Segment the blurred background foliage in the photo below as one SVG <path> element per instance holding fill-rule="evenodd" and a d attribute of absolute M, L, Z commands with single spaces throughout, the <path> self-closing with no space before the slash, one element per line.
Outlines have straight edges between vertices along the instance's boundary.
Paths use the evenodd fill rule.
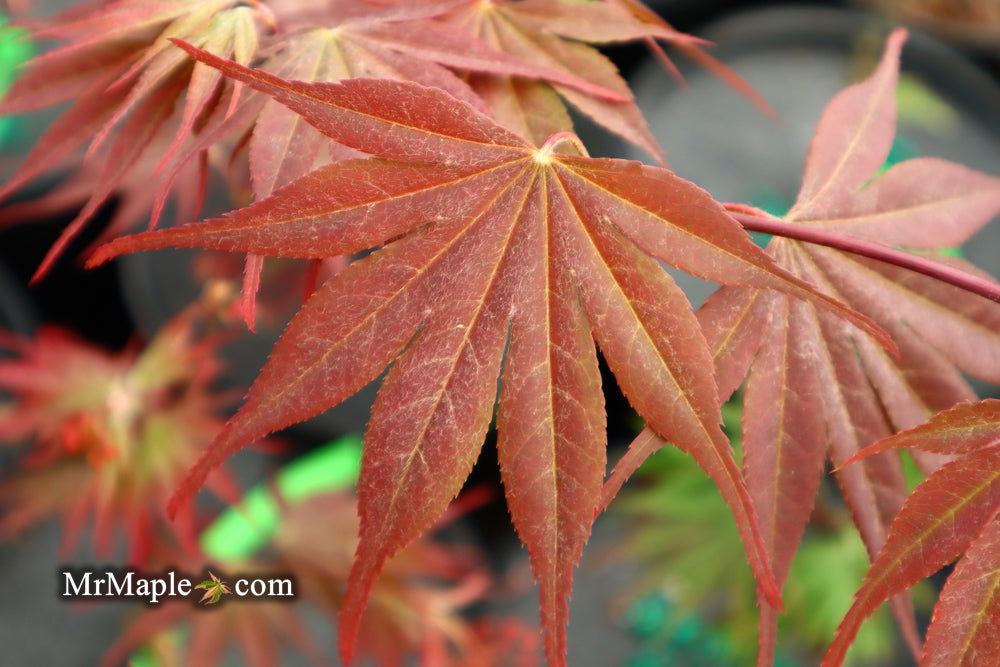
<path fill-rule="evenodd" d="M 636 565 L 638 576 L 623 598 L 623 621 L 640 646 L 628 665 L 635 667 L 670 665 L 752 665 L 756 650 L 757 614 L 753 580 L 742 554 L 742 546 L 728 509 L 705 474 L 690 457 L 669 446 L 651 456 L 609 511 L 629 525 L 624 536 L 607 555 L 610 561 Z M 867 553 L 830 478 L 826 479 L 785 587 L 786 614 L 781 618 L 779 665 L 809 665 L 818 662 L 869 566 Z M 863 629 L 848 659 L 851 665 L 888 665 L 902 649 L 896 639 L 891 616 L 883 608 Z M 737 395 L 723 407 L 724 427 L 739 461 L 741 397 Z M 915 589 L 918 610 L 926 616 L 935 598 L 927 585 Z M 920 472 L 910 465 L 911 483 L 918 484 Z"/>

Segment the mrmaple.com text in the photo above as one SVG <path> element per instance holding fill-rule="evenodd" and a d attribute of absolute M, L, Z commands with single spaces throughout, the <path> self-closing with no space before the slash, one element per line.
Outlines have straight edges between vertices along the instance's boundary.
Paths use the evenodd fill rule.
<path fill-rule="evenodd" d="M 59 595 L 63 598 L 80 598 L 139 599 L 151 605 L 157 604 L 164 600 L 189 598 L 195 593 L 197 577 L 192 577 L 172 571 L 167 571 L 157 575 L 150 575 L 131 570 L 104 570 L 79 569 L 75 570 L 63 570 L 59 572 Z M 289 577 L 233 577 L 232 593 L 241 598 L 294 598 L 295 594 L 293 578 Z"/>

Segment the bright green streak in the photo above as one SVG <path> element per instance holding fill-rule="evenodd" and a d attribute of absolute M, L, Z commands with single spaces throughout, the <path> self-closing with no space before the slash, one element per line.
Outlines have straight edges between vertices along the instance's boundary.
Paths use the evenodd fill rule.
<path fill-rule="evenodd" d="M 246 494 L 242 502 L 225 510 L 201 535 L 200 544 L 207 556 L 221 561 L 246 559 L 267 543 L 277 531 L 280 514 L 279 507 L 268 484 L 259 484 Z M 293 504 L 317 493 L 340 490 L 351 487 L 357 481 L 360 465 L 362 438 L 358 435 L 348 435 L 300 458 L 281 469 L 276 476 L 276 483 L 283 502 Z"/>
<path fill-rule="evenodd" d="M 20 28 L 5 27 L 8 21 L 7 17 L 0 15 L 0 97 L 4 94 L 17 76 L 19 66 L 34 55 L 34 47 L 32 42 L 24 38 L 26 31 Z M 17 119 L 10 117 L 2 117 L 0 121 L 0 144 L 5 143 L 11 133 Z"/>

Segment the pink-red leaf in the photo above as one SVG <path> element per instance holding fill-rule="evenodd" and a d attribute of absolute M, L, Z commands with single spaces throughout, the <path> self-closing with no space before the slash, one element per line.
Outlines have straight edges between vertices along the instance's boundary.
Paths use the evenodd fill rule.
<path fill-rule="evenodd" d="M 114 110 L 116 104 L 124 98 L 124 92 L 120 90 L 114 91 L 99 90 L 81 95 L 74 105 L 55 121 L 35 144 L 15 175 L 6 181 L 0 191 L 0 199 L 5 199 L 16 190 L 40 175 L 62 164 L 93 135 L 110 117 Z"/>
<path fill-rule="evenodd" d="M 605 420 L 600 375 L 590 329 L 576 292 L 577 284 L 568 265 L 559 257 L 558 238 L 563 232 L 547 215 L 552 204 L 550 175 L 540 175 L 536 188 L 537 199 L 523 221 L 522 235 L 516 240 L 517 268 L 512 287 L 514 297 L 510 341 L 497 420 L 499 461 L 512 518 L 521 539 L 527 543 L 533 571 L 539 582 L 542 620 L 546 632 L 545 647 L 550 665 L 565 665 L 566 633 L 573 568 L 580 557 L 591 528 L 605 465 Z"/>
<path fill-rule="evenodd" d="M 516 14 L 520 23 L 531 26 L 540 32 L 546 31 L 575 40 L 594 43 L 601 43 L 638 40 L 649 37 L 680 42 L 697 42 L 701 40 L 677 31 L 663 24 L 645 23 L 639 20 L 624 8 L 609 2 L 581 3 L 571 4 L 564 0 L 522 0 L 517 4 Z"/>
<path fill-rule="evenodd" d="M 823 660 L 824 667 L 835 667 L 840 665 L 862 622 L 873 613 L 881 602 L 905 590 L 950 562 L 966 550 L 985 525 L 993 520 L 1000 506 L 1000 445 L 973 452 L 944 466 L 920 485 L 909 498 L 892 524 L 887 541 L 855 597 L 855 601 L 838 629 L 837 636 Z"/>
<path fill-rule="evenodd" d="M 182 86 L 175 85 L 158 90 L 140 103 L 137 114 L 127 121 L 112 147 L 98 185 L 84 207 L 64 230 L 50 249 L 34 274 L 32 281 L 37 281 L 47 273 L 69 244 L 127 176 L 131 168 L 149 148 L 156 134 L 169 117 L 175 102 L 182 91 Z"/>
<path fill-rule="evenodd" d="M 32 111 L 78 97 L 93 89 L 97 82 L 102 90 L 107 87 L 109 77 L 128 65 L 134 58 L 135 50 L 142 47 L 145 41 L 133 41 L 109 45 L 99 44 L 78 52 L 69 53 L 61 50 L 56 50 L 42 55 L 29 62 L 22 73 L 6 93 L 0 106 L 0 113 L 22 113 Z"/>
<path fill-rule="evenodd" d="M 590 216 L 561 184 L 552 206 L 557 222 L 562 215 L 570 215 L 562 236 L 566 245 L 564 262 L 573 264 L 589 319 L 595 324 L 595 335 L 604 355 L 629 401 L 658 433 L 671 434 L 678 446 L 692 455 L 714 480 L 734 512 L 755 572 L 766 572 L 766 556 L 757 549 L 761 537 L 756 534 L 751 508 L 729 445 L 718 423 L 718 399 L 713 386 L 710 361 L 704 339 L 681 291 L 657 262 L 642 253 L 608 223 Z M 778 599 L 777 591 L 762 585 L 772 604 Z"/>
<path fill-rule="evenodd" d="M 1000 521 L 994 520 L 989 522 L 950 575 L 934 611 L 920 663 L 922 667 L 973 667 L 990 664 L 1000 653 Z"/>
<path fill-rule="evenodd" d="M 489 186 L 512 177 L 519 169 L 519 165 L 502 163 L 483 169 L 385 161 L 373 159 L 338 162 L 319 168 L 280 190 L 274 196 L 232 213 L 230 217 L 118 239 L 102 247 L 89 260 L 88 265 L 98 264 L 122 253 L 166 247 L 203 247 L 272 256 L 324 258 L 366 250 L 417 227 L 437 221 L 447 214 L 458 216 L 470 213 L 489 193 Z M 475 194 L 458 203 L 449 189 L 456 185 L 473 189 Z"/>
<path fill-rule="evenodd" d="M 832 214 L 802 222 L 867 240 L 925 250 L 944 249 L 963 244 L 1000 212 L 1000 180 L 957 164 L 934 158 L 920 158 L 897 163 Z"/>
<path fill-rule="evenodd" d="M 774 297 L 768 293 L 754 290 L 731 290 L 721 289 L 712 294 L 699 309 L 696 314 L 712 354 L 720 400 L 725 403 L 742 383 L 763 339 L 759 332 L 767 331 L 773 308 L 770 300 Z"/>
<path fill-rule="evenodd" d="M 822 478 L 827 433 L 821 423 L 809 417 L 816 408 L 815 397 L 819 392 L 818 382 L 811 367 L 818 355 L 810 338 L 799 335 L 799 320 L 808 318 L 807 305 L 783 299 L 783 307 L 776 308 L 752 371 L 748 378 L 744 397 L 742 423 L 744 454 L 743 464 L 749 492 L 760 521 L 761 531 L 771 565 L 779 586 L 784 582 L 812 511 L 812 506 Z M 777 613 L 764 599 L 761 606 L 758 666 L 772 665 L 777 634 Z"/>
<path fill-rule="evenodd" d="M 899 448 L 916 448 L 940 454 L 964 453 L 1000 443 L 1000 400 L 988 399 L 978 403 L 962 403 L 950 409 L 934 415 L 929 422 L 870 445 L 847 461 L 846 465 L 882 451 Z"/>
<path fill-rule="evenodd" d="M 359 506 L 361 510 L 361 537 L 341 615 L 342 652 L 350 656 L 371 586 L 385 560 L 429 528 L 457 494 L 472 468 L 490 421 L 505 340 L 510 299 L 509 273 L 512 239 L 525 208 L 538 206 L 538 195 L 531 196 L 533 177 L 525 173 L 514 180 L 477 218 L 474 228 L 443 262 L 440 271 L 468 277 L 448 292 L 448 303 L 433 313 L 387 377 L 372 412 L 359 482 Z"/>
<path fill-rule="evenodd" d="M 912 272 L 828 248 L 777 238 L 767 248 L 779 265 L 825 293 L 872 318 L 894 337 L 901 354 L 892 356 L 868 337 L 808 305 L 796 305 L 802 318 L 781 318 L 787 298 L 771 294 L 763 307 L 744 291 L 725 286 L 706 303 L 700 316 L 714 353 L 722 392 L 732 391 L 748 368 L 750 379 L 772 376 L 776 371 L 765 355 L 768 343 L 759 340 L 767 318 L 784 320 L 787 331 L 769 333 L 812 349 L 811 363 L 788 375 L 782 390 L 790 396 L 817 398 L 822 410 L 803 410 L 793 428 L 828 434 L 829 450 L 845 500 L 871 557 L 881 552 L 890 523 L 903 502 L 905 487 L 900 460 L 888 451 L 865 460 L 861 466 L 843 466 L 869 444 L 925 421 L 931 414 L 974 396 L 960 370 L 989 380 L 998 378 L 1000 311 L 992 302 Z M 884 174 L 876 175 L 889 153 L 895 126 L 895 94 L 899 56 L 906 33 L 898 30 L 891 35 L 882 58 L 871 77 L 837 95 L 824 112 L 809 152 L 798 202 L 785 219 L 802 225 L 823 226 L 864 239 L 934 249 L 965 240 L 998 212 L 997 179 L 939 160 L 924 159 L 901 163 Z M 782 536 L 801 534 L 803 496 L 791 500 L 775 496 Z M 902 595 L 892 599 L 893 611 L 911 648 L 920 647 L 910 601 Z M 772 460 L 774 439 L 749 437 L 745 442 L 746 461 Z M 773 619 L 765 618 L 761 638 L 761 659 L 767 662 L 774 642 Z M 746 417 L 753 423 L 775 419 L 762 400 Z M 930 473 L 948 459 L 924 454 L 917 460 Z M 822 464 L 822 450 L 813 447 L 813 460 L 796 467 L 810 471 Z"/>
<path fill-rule="evenodd" d="M 895 98 L 900 54 L 907 35 L 906 30 L 898 29 L 889 36 L 880 65 L 869 78 L 842 91 L 827 105 L 820 120 L 806 160 L 802 187 L 795 205 L 789 213 L 791 219 L 818 217 L 825 214 L 833 204 L 839 203 L 865 183 L 883 164 L 891 146 L 895 132 L 896 114 Z"/>
<path fill-rule="evenodd" d="M 336 84 L 290 82 L 262 71 L 246 68 L 181 42 L 176 42 L 197 59 L 221 70 L 224 74 L 268 94 L 298 113 L 321 131 L 342 144 L 368 154 L 394 160 L 420 162 L 459 162 L 465 164 L 483 163 L 505 156 L 516 157 L 517 149 L 528 145 L 521 138 L 497 126 L 486 117 L 461 104 L 442 91 L 385 80 L 349 80 Z"/>
<path fill-rule="evenodd" d="M 629 95 L 591 82 L 572 72 L 546 66 L 543 62 L 522 59 L 491 48 L 487 43 L 470 37 L 448 25 L 435 21 L 410 21 L 403 23 L 396 23 L 364 32 L 366 38 L 387 43 L 392 48 L 416 57 L 460 69 L 512 76 L 543 79 L 555 84 L 563 85 L 590 95 L 616 102 L 627 102 Z"/>
<path fill-rule="evenodd" d="M 249 393 L 246 404 L 224 430 L 176 494 L 170 507 L 173 512 L 197 490 L 208 474 L 230 452 L 269 433 L 315 415 L 349 397 L 373 379 L 399 354 L 428 312 L 434 286 L 429 276 L 442 281 L 459 277 L 441 266 L 441 261 L 463 237 L 465 219 L 459 218 L 396 242 L 358 262 L 324 284 L 293 318 Z"/>

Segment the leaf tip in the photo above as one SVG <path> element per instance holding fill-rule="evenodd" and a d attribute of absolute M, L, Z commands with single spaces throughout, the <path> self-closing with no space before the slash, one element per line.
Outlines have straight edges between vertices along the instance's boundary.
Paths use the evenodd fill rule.
<path fill-rule="evenodd" d="M 777 583 L 772 573 L 771 578 L 763 580 L 759 584 L 759 592 L 770 607 L 780 614 L 785 612 L 781 593 Z"/>
<path fill-rule="evenodd" d="M 385 558 L 362 557 L 360 550 L 363 545 L 359 542 L 359 550 L 348 578 L 347 588 L 339 614 L 339 630 L 338 649 L 342 662 L 346 665 L 350 665 L 355 657 L 356 646 L 364 611 L 367 605 L 373 583 Z"/>
<path fill-rule="evenodd" d="M 51 267 L 51 262 L 47 261 L 43 261 L 43 263 L 39 265 L 28 282 L 29 287 L 34 287 L 40 283 L 48 273 Z"/>
<path fill-rule="evenodd" d="M 168 38 L 170 42 L 191 54 L 194 55 L 201 50 L 196 47 L 182 39 L 177 37 Z"/>
<path fill-rule="evenodd" d="M 867 457 L 876 453 L 872 445 L 859 451 L 840 464 L 832 468 L 831 473 L 838 473 L 842 471 L 847 467 L 856 463 Z"/>
<path fill-rule="evenodd" d="M 84 265 L 85 269 L 94 269 L 104 264 L 114 258 L 117 254 L 114 247 L 116 244 L 114 240 L 99 247 L 85 260 Z"/>
<path fill-rule="evenodd" d="M 894 47 L 900 47 L 905 43 L 909 36 L 909 31 L 904 27 L 900 26 L 893 29 L 886 40 Z"/>
<path fill-rule="evenodd" d="M 166 512 L 168 520 L 173 521 L 176 519 L 180 509 L 186 505 L 190 501 L 190 496 L 180 488 L 172 494 L 167 503 Z"/>

